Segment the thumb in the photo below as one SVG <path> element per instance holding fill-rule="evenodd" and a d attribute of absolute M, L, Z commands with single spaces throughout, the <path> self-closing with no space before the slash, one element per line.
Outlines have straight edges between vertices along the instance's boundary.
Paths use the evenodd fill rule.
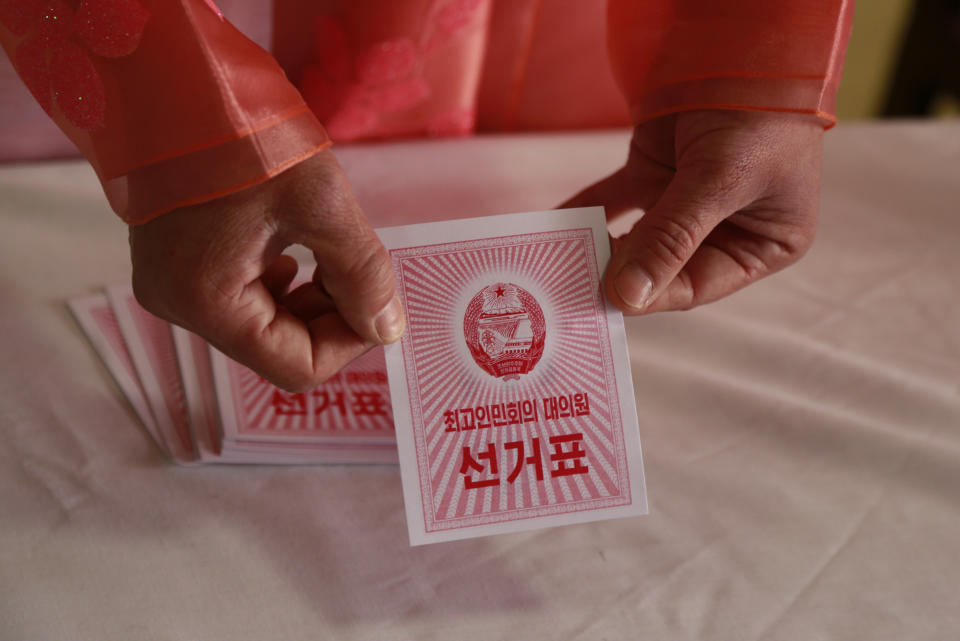
<path fill-rule="evenodd" d="M 328 243 L 313 251 L 318 264 L 314 278 L 330 296 L 340 314 L 351 328 L 362 338 L 377 344 L 388 344 L 400 339 L 405 327 L 404 314 L 395 288 L 393 271 L 389 256 L 379 239 L 358 209 L 350 228 L 337 230 L 341 243 L 332 246 Z"/>
<path fill-rule="evenodd" d="M 725 218 L 748 203 L 738 185 L 725 189 L 713 189 L 710 185 L 717 185 L 717 180 L 698 172 L 679 170 L 658 201 L 621 240 L 612 257 L 605 276 L 605 288 L 609 299 L 625 313 L 641 313 L 665 290 L 674 279 L 683 277 L 682 270 L 709 233 Z"/>
<path fill-rule="evenodd" d="M 329 296 L 341 317 L 358 336 L 373 344 L 389 344 L 399 339 L 405 328 L 404 314 L 395 288 L 392 265 L 388 254 L 357 203 L 345 177 L 337 165 L 334 180 L 325 180 L 324 193 L 309 215 L 297 216 L 288 240 L 302 244 L 312 251 L 317 262 L 314 280 Z"/>

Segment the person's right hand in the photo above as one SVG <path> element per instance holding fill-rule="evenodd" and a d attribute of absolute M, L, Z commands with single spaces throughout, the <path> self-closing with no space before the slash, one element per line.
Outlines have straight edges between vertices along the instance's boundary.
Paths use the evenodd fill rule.
<path fill-rule="evenodd" d="M 615 240 L 603 284 L 609 300 L 627 315 L 686 309 L 718 300 L 797 261 L 811 246 L 817 226 L 823 123 L 811 115 L 744 110 L 702 109 L 661 116 L 636 125 L 626 164 L 620 170 L 580 192 L 560 207 L 605 206 L 608 220 L 638 208 L 645 212 L 628 234 Z"/>
<path fill-rule="evenodd" d="M 371 347 L 397 341 L 404 330 L 404 316 L 396 293 L 390 259 L 355 200 L 346 177 L 333 154 L 325 150 L 268 181 L 212 201 L 176 210 L 130 230 L 134 293 L 142 306 L 152 313 L 202 336 L 226 355 L 250 367 L 272 383 L 291 391 L 304 391 L 318 385 Z M 312 282 L 287 292 L 298 268 L 295 260 L 281 252 L 295 242 L 312 250 L 318 264 Z"/>

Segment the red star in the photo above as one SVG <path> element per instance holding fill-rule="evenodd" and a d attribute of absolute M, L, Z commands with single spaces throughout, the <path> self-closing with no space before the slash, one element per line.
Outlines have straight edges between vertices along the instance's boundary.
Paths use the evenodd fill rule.
<path fill-rule="evenodd" d="M 500 297 L 504 296 L 505 291 L 504 290 L 502 286 L 503 285 L 498 285 L 498 287 L 495 291 L 498 297 Z"/>

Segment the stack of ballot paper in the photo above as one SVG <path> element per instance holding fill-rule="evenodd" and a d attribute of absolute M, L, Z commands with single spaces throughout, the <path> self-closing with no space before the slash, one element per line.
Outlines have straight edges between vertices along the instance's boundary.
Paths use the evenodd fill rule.
<path fill-rule="evenodd" d="M 383 349 L 372 350 L 309 393 L 290 393 L 278 388 L 205 343 L 203 339 L 150 314 L 137 303 L 129 286 L 111 286 L 103 293 L 71 299 L 70 308 L 145 427 L 160 448 L 176 462 L 277 463 L 396 463 L 397 457 Z"/>
<path fill-rule="evenodd" d="M 604 299 L 600 282 L 610 254 L 603 209 L 591 208 L 508 215 L 378 229 L 391 258 L 408 328 L 399 343 L 370 351 L 308 394 L 284 392 L 211 347 L 200 338 L 149 314 L 138 305 L 129 286 L 109 286 L 104 293 L 70 300 L 73 313 L 153 439 L 173 460 L 183 463 L 400 463 L 410 540 L 417 544 L 642 514 L 647 511 L 634 392 L 622 315 Z"/>

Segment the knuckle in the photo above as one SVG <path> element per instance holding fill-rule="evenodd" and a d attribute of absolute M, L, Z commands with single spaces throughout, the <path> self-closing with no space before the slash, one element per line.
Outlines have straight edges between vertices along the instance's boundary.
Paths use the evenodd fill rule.
<path fill-rule="evenodd" d="M 802 218 L 797 222 L 789 226 L 780 238 L 770 240 L 772 247 L 770 253 L 772 257 L 770 261 L 772 269 L 771 271 L 776 271 L 799 261 L 809 250 L 813 244 L 817 230 L 816 209 L 810 215 Z"/>
<path fill-rule="evenodd" d="M 378 298 L 383 298 L 383 304 L 387 303 L 391 294 L 388 285 L 392 283 L 392 267 L 385 250 L 381 246 L 372 244 L 362 248 L 358 248 L 354 254 L 344 266 L 341 274 L 346 282 L 340 284 L 340 288 L 349 287 L 351 295 L 364 299 L 373 297 Z"/>
<path fill-rule="evenodd" d="M 368 245 L 357 252 L 356 256 L 347 267 L 348 275 L 355 276 L 359 279 L 368 279 L 385 276 L 389 270 L 389 263 L 385 252 L 381 247 Z"/>
<path fill-rule="evenodd" d="M 654 255 L 663 263 L 669 265 L 683 264 L 696 249 L 703 231 L 702 225 L 692 217 L 672 218 L 663 217 L 651 222 L 648 228 L 648 240 L 649 246 Z"/>
<path fill-rule="evenodd" d="M 748 253 L 736 260 L 738 262 L 748 283 L 758 280 L 771 272 L 771 267 L 761 257 Z"/>
<path fill-rule="evenodd" d="M 317 377 L 309 358 L 304 358 L 293 361 L 286 359 L 279 361 L 274 358 L 264 358 L 262 355 L 253 359 L 244 358 L 244 353 L 231 355 L 234 359 L 245 364 L 253 369 L 270 384 L 287 392 L 294 393 L 308 392 L 326 380 L 327 377 L 321 380 Z M 242 342 L 246 340 L 242 334 L 237 334 L 237 340 Z M 253 335 L 252 331 L 249 335 Z"/>
<path fill-rule="evenodd" d="M 342 365 L 338 365 L 319 355 L 316 355 L 312 358 L 299 359 L 294 363 L 285 363 L 283 367 L 274 368 L 270 376 L 264 376 L 274 385 L 292 393 L 301 393 L 310 391 L 330 380 L 333 375 L 337 373 Z"/>
<path fill-rule="evenodd" d="M 781 270 L 799 261 L 806 253 L 810 246 L 807 242 L 794 239 L 783 241 L 771 241 L 767 254 L 770 258 L 762 260 L 741 261 L 741 265 L 750 282 Z"/>

